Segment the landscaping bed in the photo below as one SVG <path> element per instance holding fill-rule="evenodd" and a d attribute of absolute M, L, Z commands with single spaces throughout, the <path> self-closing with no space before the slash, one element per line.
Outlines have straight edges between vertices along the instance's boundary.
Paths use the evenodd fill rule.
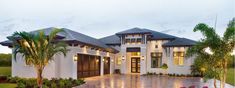
<path fill-rule="evenodd" d="M 78 86 L 85 83 L 86 82 L 82 79 L 76 79 L 68 78 L 70 79 L 65 79 L 59 78 L 61 79 L 53 78 L 51 80 L 45 79 L 43 79 L 43 88 L 71 88 L 77 86 Z M 26 78 L 12 77 L 8 77 L 7 82 L 11 83 L 15 83 L 17 84 L 17 88 L 33 88 L 37 87 L 37 82 L 35 78 Z"/>

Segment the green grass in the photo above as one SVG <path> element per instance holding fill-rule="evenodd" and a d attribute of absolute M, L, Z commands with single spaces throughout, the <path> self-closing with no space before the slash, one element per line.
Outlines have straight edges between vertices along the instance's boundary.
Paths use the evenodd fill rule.
<path fill-rule="evenodd" d="M 0 88 L 16 88 L 18 86 L 16 84 L 8 83 L 0 83 Z"/>
<path fill-rule="evenodd" d="M 11 75 L 11 67 L 0 67 L 0 75 L 5 75 L 6 76 Z M 1 88 L 1 87 L 0 86 L 0 88 Z"/>
<path fill-rule="evenodd" d="M 235 73 L 235 68 L 229 68 L 227 74 L 226 82 L 234 86 L 235 86 L 235 75 L 234 77 Z"/>

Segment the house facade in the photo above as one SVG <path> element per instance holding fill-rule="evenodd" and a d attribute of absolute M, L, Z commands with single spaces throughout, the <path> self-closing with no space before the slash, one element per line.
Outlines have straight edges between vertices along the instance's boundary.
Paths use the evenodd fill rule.
<path fill-rule="evenodd" d="M 176 74 L 191 74 L 190 67 L 193 63 L 194 57 L 185 57 L 186 50 L 195 44 L 196 42 L 192 40 L 184 38 L 181 38 L 174 36 L 147 29 L 135 28 L 129 29 L 100 39 L 96 39 L 86 35 L 64 28 L 65 32 L 63 33 L 59 33 L 58 35 L 62 41 L 66 41 L 69 45 L 68 47 L 69 51 L 66 56 L 58 54 L 53 57 L 54 61 L 50 62 L 43 72 L 43 76 L 47 78 L 81 78 L 109 74 L 113 74 L 115 69 L 119 69 L 122 74 L 130 74 L 134 73 L 141 74 L 151 73 Z M 27 77 L 36 77 L 36 73 L 33 67 L 25 64 L 22 55 L 17 54 L 17 61 L 12 60 L 12 76 Z M 7 46 L 13 49 L 11 41 L 4 41 L 0 43 L 2 46 Z M 42 30 L 48 35 L 54 28 L 47 28 Z M 169 66 L 166 70 L 161 68 L 163 64 Z M 37 31 L 33 31 L 29 33 L 37 33 Z"/>

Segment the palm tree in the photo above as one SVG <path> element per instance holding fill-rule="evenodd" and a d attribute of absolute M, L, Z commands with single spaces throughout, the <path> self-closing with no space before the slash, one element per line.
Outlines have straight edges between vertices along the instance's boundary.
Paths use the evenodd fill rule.
<path fill-rule="evenodd" d="M 220 84 L 220 88 L 224 88 L 226 77 L 228 64 L 229 58 L 230 60 L 232 56 L 231 54 L 235 48 L 235 18 L 233 18 L 229 23 L 227 28 L 223 36 L 224 37 L 221 37 L 216 33 L 214 28 L 210 27 L 207 25 L 203 23 L 199 23 L 194 29 L 194 32 L 199 31 L 203 34 L 204 38 L 203 38 L 194 46 L 187 51 L 187 56 L 191 56 L 196 55 L 197 60 L 199 57 L 202 61 L 206 69 L 204 75 L 205 73 L 205 77 L 210 78 L 217 78 L 221 80 Z M 208 49 L 212 52 L 211 53 L 207 53 L 204 49 Z M 217 86 L 215 85 L 214 85 L 215 87 Z"/>
<path fill-rule="evenodd" d="M 49 35 L 46 35 L 42 30 L 35 33 L 34 34 L 26 32 L 15 32 L 11 37 L 7 37 L 9 38 L 9 40 L 13 41 L 13 46 L 14 50 L 13 52 L 15 60 L 16 60 L 16 57 L 17 53 L 21 53 L 24 58 L 25 63 L 28 65 L 33 65 L 37 73 L 37 81 L 38 87 L 42 87 L 43 80 L 42 74 L 45 67 L 49 62 L 53 60 L 53 56 L 58 53 L 59 54 L 63 54 L 65 57 L 67 52 L 68 51 L 66 47 L 67 46 L 65 42 L 59 41 L 56 40 L 56 37 L 59 32 L 63 32 L 63 30 L 61 29 L 54 28 Z"/>

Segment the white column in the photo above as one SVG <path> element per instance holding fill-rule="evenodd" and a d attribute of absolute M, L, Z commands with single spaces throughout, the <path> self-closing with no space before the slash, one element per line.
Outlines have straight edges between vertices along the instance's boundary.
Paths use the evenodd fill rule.
<path fill-rule="evenodd" d="M 121 57 L 122 61 L 121 66 L 121 72 L 122 74 L 126 74 L 127 72 L 127 66 L 126 68 L 127 64 L 126 66 L 127 62 L 126 64 L 127 59 L 126 52 L 126 47 L 121 46 Z M 124 59 L 123 60 L 123 58 L 124 58 Z"/>
<path fill-rule="evenodd" d="M 141 76 L 142 74 L 146 74 L 146 64 L 147 60 L 146 51 L 146 47 L 141 47 L 141 52 L 140 65 L 140 72 Z"/>

